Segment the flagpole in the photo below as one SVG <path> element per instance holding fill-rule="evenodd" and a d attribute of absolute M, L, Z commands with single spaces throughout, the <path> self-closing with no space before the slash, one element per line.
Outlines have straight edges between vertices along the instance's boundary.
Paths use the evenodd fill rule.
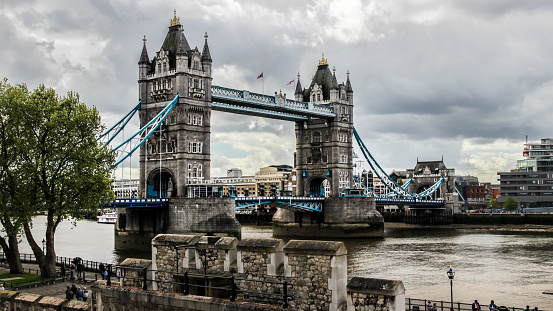
<path fill-rule="evenodd" d="M 264 72 L 262 69 L 262 87 L 263 93 L 261 94 L 265 95 L 264 90 Z"/>

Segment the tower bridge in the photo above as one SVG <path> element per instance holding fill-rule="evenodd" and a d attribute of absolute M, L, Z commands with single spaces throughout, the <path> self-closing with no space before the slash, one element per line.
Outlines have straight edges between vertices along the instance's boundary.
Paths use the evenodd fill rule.
<path fill-rule="evenodd" d="M 408 200 L 413 205 L 427 197 L 433 186 L 423 189 L 420 194 L 414 194 L 396 184 L 389 187 L 398 197 L 381 198 L 366 191 L 353 180 L 353 140 L 361 141 L 353 126 L 353 91 L 348 71 L 345 82 L 338 83 L 335 69 L 331 70 L 324 56 L 319 62 L 315 73 L 307 88 L 302 88 L 299 73 L 293 100 L 281 92 L 268 95 L 212 85 L 212 59 L 206 32 L 202 51 L 189 46 L 179 19 L 175 15 L 171 22 L 165 39 L 153 58 L 149 57 L 145 37 L 138 64 L 139 72 L 138 87 L 140 103 L 111 130 L 116 135 L 134 113 L 138 111 L 141 129 L 113 150 L 122 151 L 123 160 L 138 149 L 140 166 L 141 202 L 114 202 L 113 206 L 121 208 L 119 213 L 124 216 L 125 221 L 119 221 L 116 228 L 116 247 L 125 248 L 138 241 L 147 246 L 155 233 L 190 233 L 240 235 L 240 226 L 234 217 L 234 210 L 262 202 L 270 203 L 280 207 L 273 219 L 275 235 L 324 236 L 353 237 L 383 236 L 383 218 L 375 209 L 376 200 Z M 297 181 L 297 197 L 236 198 L 213 197 L 209 198 L 187 197 L 187 187 L 210 180 L 210 139 L 212 110 L 290 121 L 294 122 L 296 141 L 295 166 Z M 343 195 L 353 188 L 359 188 L 357 195 Z M 372 157 L 365 146 L 363 153 L 368 160 Z M 443 205 L 443 201 L 435 201 L 426 205 Z M 168 198 L 158 202 L 153 198 Z"/>

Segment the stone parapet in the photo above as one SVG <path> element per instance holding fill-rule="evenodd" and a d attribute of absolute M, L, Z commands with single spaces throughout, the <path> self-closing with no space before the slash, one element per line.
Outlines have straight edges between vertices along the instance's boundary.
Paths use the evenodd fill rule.
<path fill-rule="evenodd" d="M 130 258 L 126 258 L 118 267 L 120 271 L 116 274 L 122 276 L 120 283 L 122 286 L 126 286 L 139 288 L 143 288 L 144 270 L 146 268 L 146 280 L 153 280 L 152 265 L 152 260 Z M 152 289 L 153 286 L 151 281 L 146 284 L 147 288 Z"/>
<path fill-rule="evenodd" d="M 366 310 L 385 311 L 400 310 L 405 307 L 404 294 L 405 290 L 401 281 L 362 278 L 356 277 L 347 283 L 347 250 L 343 242 L 330 241 L 292 240 L 285 244 L 282 239 L 250 238 L 239 241 L 233 237 L 227 237 L 164 234 L 156 236 L 152 242 L 152 265 L 157 271 L 155 275 L 158 290 L 175 293 L 188 293 L 187 297 L 198 295 L 204 297 L 217 297 L 224 300 L 230 301 L 231 296 L 238 302 L 253 301 L 275 306 L 282 306 L 285 283 L 290 307 L 299 310 Z M 166 293 L 160 293 L 158 298 L 151 298 L 151 291 L 140 291 L 136 285 L 137 291 L 128 292 L 124 295 L 136 296 L 140 299 L 162 299 Z M 147 265 L 146 261 L 129 260 L 128 265 L 137 267 Z M 230 295 L 232 283 L 236 286 L 236 296 Z M 203 310 L 209 307 L 201 302 Z M 106 283 L 97 282 L 99 287 Z M 110 292 L 117 292 L 122 290 L 115 289 Z M 204 267 L 208 275 L 204 276 Z M 188 286 L 183 285 L 186 279 Z M 204 288 L 205 284 L 212 288 Z M 173 310 L 189 310 L 177 308 Z"/>
<path fill-rule="evenodd" d="M 81 301 L 64 299 L 62 298 L 46 296 L 28 293 L 24 293 L 12 291 L 0 290 L 0 310 L 8 310 L 31 311 L 37 310 L 46 311 L 63 311 L 90 310 L 92 309 L 90 303 Z"/>
<path fill-rule="evenodd" d="M 124 304 L 126 310 L 139 310 L 162 311 L 170 310 L 181 311 L 222 310 L 245 311 L 261 311 L 282 310 L 282 307 L 254 303 L 242 301 L 237 301 L 233 302 L 228 300 L 208 297 L 189 295 L 159 291 L 144 291 L 137 289 L 114 286 L 106 286 L 98 282 L 92 288 L 96 294 L 98 306 L 98 310 L 120 310 Z M 295 309 L 286 309 L 292 311 Z"/>
<path fill-rule="evenodd" d="M 295 295 L 293 304 L 297 309 L 304 310 L 308 310 L 314 306 L 315 310 L 345 310 L 347 305 L 346 289 L 347 275 L 347 250 L 343 242 L 319 241 L 309 241 L 291 240 L 284 247 L 285 258 L 284 267 L 285 276 L 288 277 L 294 288 Z"/>
<path fill-rule="evenodd" d="M 389 280 L 369 278 L 353 277 L 347 285 L 348 299 L 348 311 L 376 310 L 399 311 L 405 311 L 405 288 L 402 282 L 398 280 Z"/>

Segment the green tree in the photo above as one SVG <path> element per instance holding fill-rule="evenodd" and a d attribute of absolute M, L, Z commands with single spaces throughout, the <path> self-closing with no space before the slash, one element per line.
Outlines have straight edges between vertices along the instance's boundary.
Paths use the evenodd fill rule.
<path fill-rule="evenodd" d="M 504 204 L 504 209 L 510 211 L 516 210 L 518 207 L 518 205 L 514 198 L 507 196 L 507 197 Z"/>
<path fill-rule="evenodd" d="M 489 206 L 492 211 L 492 213 L 494 209 L 498 209 L 499 208 L 499 204 L 496 198 L 490 200 Z"/>
<path fill-rule="evenodd" d="M 23 185 L 19 182 L 18 171 L 18 164 L 21 158 L 16 146 L 19 129 L 17 116 L 10 113 L 15 109 L 17 104 L 25 98 L 28 91 L 24 85 L 12 86 L 8 84 L 6 78 L 0 82 L 0 222 L 2 225 L 3 236 L 0 237 L 0 244 L 10 268 L 10 273 L 17 274 L 23 273 L 23 269 L 21 263 L 19 253 L 19 239 L 22 228 L 22 223 L 30 219 L 30 215 L 25 215 L 24 211 L 18 208 L 23 205 L 19 200 L 25 198 L 17 195 L 19 188 Z"/>
<path fill-rule="evenodd" d="M 108 148 L 104 148 L 96 139 L 103 129 L 98 112 L 95 108 L 90 108 L 80 102 L 78 94 L 70 92 L 64 97 L 58 96 L 53 89 L 41 85 L 32 92 L 29 92 L 6 112 L 18 119 L 18 131 L 14 145 L 18 153 L 16 165 L 19 184 L 17 191 L 11 194 L 11 198 L 26 198 L 11 202 L 17 206 L 25 236 L 39 264 L 43 278 L 56 276 L 54 238 L 56 230 L 60 222 L 67 219 L 75 220 L 79 219 L 102 204 L 113 199 L 111 188 L 111 171 L 114 167 L 114 155 Z M 28 215 L 38 210 L 45 211 L 47 215 L 45 236 L 46 248 L 44 252 L 31 233 L 32 223 Z"/>
<path fill-rule="evenodd" d="M 398 178 L 397 183 L 399 186 L 403 186 L 404 183 L 403 182 L 402 178 Z"/>

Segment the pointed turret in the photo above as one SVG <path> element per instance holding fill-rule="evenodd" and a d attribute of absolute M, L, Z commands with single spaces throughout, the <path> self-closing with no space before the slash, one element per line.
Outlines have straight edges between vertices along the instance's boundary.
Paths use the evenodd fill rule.
<path fill-rule="evenodd" d="M 205 41 L 201 57 L 202 68 L 204 72 L 211 74 L 212 59 L 210 53 L 207 38 L 208 38 L 207 31 L 204 36 L 205 40 Z"/>
<path fill-rule="evenodd" d="M 138 64 L 148 64 L 150 63 L 146 46 L 146 36 L 144 36 L 143 43 L 143 47 L 140 58 Z"/>
<path fill-rule="evenodd" d="M 185 55 L 189 49 L 189 46 L 184 34 L 184 30 L 182 29 L 180 29 L 180 34 L 178 42 L 176 54 L 179 55 Z"/>
<path fill-rule="evenodd" d="M 184 31 L 181 27 L 180 32 L 180 33 L 176 51 L 176 68 L 177 72 L 183 72 L 187 69 L 188 65 L 188 56 L 187 54 L 189 49 L 190 49 L 187 41 L 184 34 Z"/>
<path fill-rule="evenodd" d="M 349 76 L 349 71 L 348 69 L 347 74 L 346 89 L 347 95 L 347 99 L 350 104 L 353 104 L 353 92 L 350 81 Z"/>
<path fill-rule="evenodd" d="M 339 88 L 338 85 L 335 73 L 336 70 L 333 66 L 333 73 L 331 85 L 331 89 L 337 89 Z"/>
<path fill-rule="evenodd" d="M 303 92 L 300 81 L 300 76 L 299 71 L 297 77 L 297 82 L 295 92 L 295 100 L 299 101 L 303 101 Z"/>
<path fill-rule="evenodd" d="M 336 77 L 335 73 L 336 69 L 334 68 L 333 67 L 333 72 L 332 79 L 330 87 L 330 101 L 333 102 L 337 102 L 339 99 L 339 88 Z"/>
<path fill-rule="evenodd" d="M 347 72 L 346 90 L 348 93 L 350 92 L 353 92 L 350 81 L 349 76 L 349 69 Z"/>
<path fill-rule="evenodd" d="M 204 36 L 205 40 L 205 41 L 201 58 L 202 62 L 212 62 L 212 60 L 209 49 L 208 44 L 207 37 L 208 39 L 207 31 Z"/>

